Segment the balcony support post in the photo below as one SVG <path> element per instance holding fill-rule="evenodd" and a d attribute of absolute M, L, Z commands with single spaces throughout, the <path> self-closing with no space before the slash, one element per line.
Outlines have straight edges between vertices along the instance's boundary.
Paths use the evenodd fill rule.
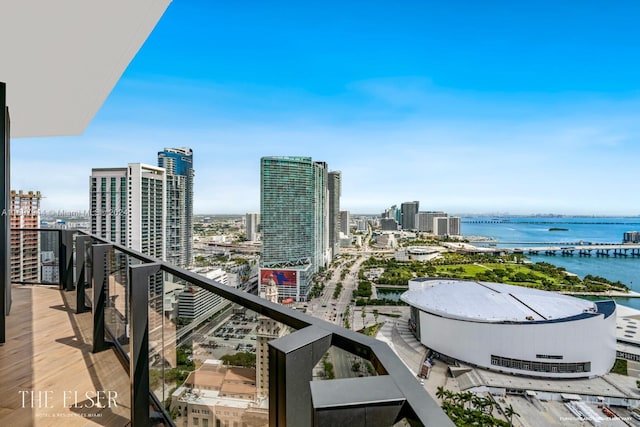
<path fill-rule="evenodd" d="M 87 274 L 88 270 L 86 266 L 87 256 L 87 245 L 92 240 L 90 236 L 78 235 L 76 238 L 76 271 L 77 275 L 76 288 L 76 312 L 77 314 L 89 311 L 92 309 L 86 305 L 86 298 Z"/>
<path fill-rule="evenodd" d="M 63 288 L 63 273 L 66 267 L 65 266 L 66 258 L 63 250 L 62 234 L 62 230 L 56 229 L 57 242 L 58 252 L 58 281 L 57 283 L 61 291 Z"/>
<path fill-rule="evenodd" d="M 149 304 L 149 278 L 160 272 L 161 266 L 160 262 L 129 266 L 129 304 L 131 313 L 130 318 L 130 360 L 131 414 L 131 426 L 144 426 L 151 425 L 151 418 L 149 402 L 150 389 L 149 380 L 149 324 L 148 320 Z"/>
<path fill-rule="evenodd" d="M 0 186 L 0 208 L 3 212 L 0 216 L 0 309 L 2 312 L 0 318 L 0 344 L 6 342 L 6 317 L 9 313 L 11 305 L 10 256 L 10 219 L 9 217 L 11 205 L 10 200 L 10 144 L 9 115 L 8 108 L 6 104 L 6 84 L 0 81 L 0 179 L 2 182 Z"/>
<path fill-rule="evenodd" d="M 107 255 L 113 247 L 111 244 L 99 244 L 92 246 L 92 267 L 93 271 L 92 275 L 93 279 L 93 345 L 92 352 L 96 353 L 107 349 L 109 346 L 105 340 L 105 309 L 107 297 L 107 284 L 108 276 L 107 267 L 109 264 L 107 260 Z"/>
<path fill-rule="evenodd" d="M 69 230 L 62 230 L 61 235 L 60 258 L 63 262 L 63 269 L 61 272 L 62 290 L 71 291 L 74 289 L 73 276 L 73 231 Z"/>
<path fill-rule="evenodd" d="M 273 427 L 312 426 L 313 418 L 313 411 L 310 384 L 312 380 L 313 367 L 318 363 L 331 346 L 332 333 L 316 326 L 308 326 L 308 327 L 269 342 L 269 425 Z"/>

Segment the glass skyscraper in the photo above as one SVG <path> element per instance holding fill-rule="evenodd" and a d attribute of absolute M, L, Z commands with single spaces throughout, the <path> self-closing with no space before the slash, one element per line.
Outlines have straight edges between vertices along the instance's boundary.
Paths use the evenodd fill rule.
<path fill-rule="evenodd" d="M 401 204 L 401 212 L 402 216 L 401 225 L 403 230 L 416 230 L 416 222 L 415 217 L 419 210 L 419 201 L 413 201 L 411 202 L 405 202 Z"/>
<path fill-rule="evenodd" d="M 191 148 L 165 148 L 164 151 L 158 152 L 158 166 L 166 169 L 166 218 L 167 224 L 166 233 L 166 260 L 181 267 L 185 267 L 191 265 L 193 261 L 193 181 L 194 174 L 193 163 L 193 154 Z"/>
<path fill-rule="evenodd" d="M 311 275 L 327 264 L 329 255 L 327 183 L 328 169 L 325 162 L 315 162 L 309 157 L 262 157 L 261 162 L 261 212 L 260 216 L 263 245 L 261 259 L 261 286 L 263 278 L 288 278 L 278 282 L 279 297 L 293 297 L 297 299 L 305 299 L 310 289 Z"/>
<path fill-rule="evenodd" d="M 329 201 L 328 206 L 329 242 L 329 246 L 331 250 L 331 257 L 333 258 L 340 252 L 340 222 L 341 218 L 340 213 L 341 177 L 341 173 L 338 171 L 333 171 L 328 173 L 328 191 Z"/>

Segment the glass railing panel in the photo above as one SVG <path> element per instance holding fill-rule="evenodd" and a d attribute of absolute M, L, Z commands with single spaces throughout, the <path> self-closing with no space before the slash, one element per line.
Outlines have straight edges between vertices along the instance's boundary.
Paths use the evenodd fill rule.
<path fill-rule="evenodd" d="M 150 389 L 163 404 L 177 425 L 214 426 L 218 425 L 263 426 L 268 424 L 268 400 L 269 382 L 268 341 L 290 333 L 291 329 L 282 324 L 172 275 L 165 273 L 163 278 L 162 313 L 149 304 Z M 213 280 L 224 281 L 224 272 L 212 270 L 211 274 L 216 276 Z"/>
<path fill-rule="evenodd" d="M 27 229 L 12 228 L 10 238 L 10 275 L 12 283 L 37 284 L 60 284 L 59 257 L 60 236 L 59 230 Z"/>
<path fill-rule="evenodd" d="M 132 256 L 127 254 L 116 248 L 112 248 L 108 253 L 107 257 L 108 263 L 108 271 L 106 289 L 105 323 L 106 327 L 112 335 L 114 339 L 123 349 L 127 353 L 129 352 L 130 324 L 129 289 L 129 267 L 141 264 L 140 260 Z"/>
<path fill-rule="evenodd" d="M 374 366 L 370 361 L 332 345 L 327 352 L 314 368 L 313 373 L 313 381 L 325 380 L 364 377 L 377 375 Z"/>
<path fill-rule="evenodd" d="M 39 255 L 41 279 L 41 283 L 50 284 L 60 284 L 60 232 L 57 230 L 39 230 L 39 237 L 40 239 L 39 244 L 40 250 Z"/>

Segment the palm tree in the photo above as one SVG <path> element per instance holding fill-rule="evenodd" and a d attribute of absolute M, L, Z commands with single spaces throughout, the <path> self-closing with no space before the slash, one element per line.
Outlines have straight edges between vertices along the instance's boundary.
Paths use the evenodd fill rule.
<path fill-rule="evenodd" d="M 485 405 L 488 409 L 487 414 L 490 415 L 492 414 L 495 404 L 494 400 L 493 399 L 491 396 L 486 396 L 488 397 L 484 398 Z"/>
<path fill-rule="evenodd" d="M 437 398 L 442 400 L 444 398 L 445 394 L 445 390 L 443 386 L 439 386 L 437 387 L 436 396 Z"/>
<path fill-rule="evenodd" d="M 454 400 L 454 396 L 457 396 L 450 390 L 445 390 L 444 393 L 444 400 L 445 402 L 449 402 L 450 400 Z"/>
<path fill-rule="evenodd" d="M 474 396 L 471 401 L 472 406 L 476 409 L 483 413 L 484 413 L 484 409 L 487 405 L 485 399 L 485 398 L 478 396 Z"/>
<path fill-rule="evenodd" d="M 468 403 L 472 402 L 474 395 L 472 392 L 468 391 L 466 392 L 460 393 L 460 401 L 464 410 L 466 403 Z"/>
<path fill-rule="evenodd" d="M 509 406 L 505 408 L 504 413 L 505 411 L 505 415 L 508 419 L 510 427 L 511 426 L 513 426 L 513 424 L 512 419 L 514 415 L 518 417 L 520 416 L 519 414 L 515 412 L 511 404 L 509 404 Z"/>
<path fill-rule="evenodd" d="M 363 305 L 362 308 L 361 312 L 361 316 L 363 320 L 363 329 L 365 328 L 365 324 L 366 310 L 365 312 L 366 306 Z"/>

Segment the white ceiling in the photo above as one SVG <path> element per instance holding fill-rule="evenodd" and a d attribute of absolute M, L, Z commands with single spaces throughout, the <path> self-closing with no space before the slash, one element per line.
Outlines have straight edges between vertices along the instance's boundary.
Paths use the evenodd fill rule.
<path fill-rule="evenodd" d="M 11 137 L 77 135 L 83 132 L 103 103 L 172 0 L 0 0 L 0 82 L 7 83 L 7 100 L 11 121 Z"/>

